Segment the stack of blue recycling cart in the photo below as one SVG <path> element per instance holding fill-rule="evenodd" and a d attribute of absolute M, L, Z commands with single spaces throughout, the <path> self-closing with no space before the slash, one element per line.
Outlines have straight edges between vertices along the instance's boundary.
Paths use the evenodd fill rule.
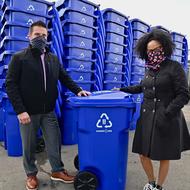
<path fill-rule="evenodd" d="M 102 64 L 100 54 L 102 52 L 97 50 L 101 48 L 97 45 L 99 44 L 100 46 L 104 43 L 98 43 L 98 35 L 99 35 L 98 31 L 100 22 L 98 12 L 98 6 L 95 4 L 88 1 L 82 0 L 76 0 L 74 1 L 70 0 L 66 0 L 62 2 L 56 7 L 59 13 L 60 21 L 61 19 L 62 30 L 64 31 L 63 36 L 64 40 L 63 44 L 64 56 L 63 65 L 66 70 L 74 81 L 83 89 L 91 91 L 94 90 L 99 90 L 102 88 L 102 84 L 101 74 L 102 70 L 101 65 Z"/>
<path fill-rule="evenodd" d="M 63 65 L 63 58 L 64 54 L 63 49 L 64 39 L 63 32 L 57 9 L 56 9 L 55 5 L 51 5 L 53 6 L 49 9 L 49 16 L 51 16 L 51 19 L 49 23 L 48 22 L 49 35 L 48 40 L 50 44 L 49 45 L 52 52 L 57 56 L 59 60 L 61 65 Z M 58 97 L 56 101 L 55 111 L 59 121 L 60 119 L 61 121 L 62 113 L 61 108 L 63 105 L 63 99 L 62 95 L 64 92 L 61 84 L 59 80 L 57 85 L 58 91 Z"/>
<path fill-rule="evenodd" d="M 61 30 L 60 35 L 61 35 L 57 41 L 61 43 L 62 47 L 59 57 L 62 57 L 62 62 L 63 66 L 71 77 L 82 89 L 90 91 L 99 90 L 103 90 L 103 75 L 104 51 L 104 46 L 105 42 L 102 17 L 99 10 L 99 6 L 91 2 L 83 0 L 67 0 L 63 1 L 59 1 L 56 5 L 57 13 L 55 11 L 56 17 L 59 17 L 61 24 Z M 63 121 L 60 122 L 61 124 L 63 144 L 74 144 L 77 142 L 76 131 L 76 119 L 73 110 L 69 108 L 66 102 L 61 110 L 62 115 L 63 113 Z M 72 95 L 63 85 L 62 90 L 64 95 L 63 100 L 67 97 Z"/>
<path fill-rule="evenodd" d="M 150 26 L 146 23 L 143 21 L 139 19 L 134 19 L 130 20 L 132 26 L 133 40 L 132 60 L 131 65 L 131 70 L 130 75 L 131 73 L 130 81 L 130 85 L 138 85 L 143 78 L 144 78 L 145 70 L 145 61 L 144 61 L 138 57 L 140 56 L 137 55 L 135 50 L 137 42 L 145 33 L 149 32 L 150 28 Z M 142 94 L 136 94 L 138 95 L 134 95 L 134 97 L 136 104 L 136 111 L 133 118 L 133 122 L 131 122 L 131 129 L 135 129 L 137 120 L 139 118 L 140 114 L 140 110 L 142 99 Z"/>
<path fill-rule="evenodd" d="M 130 81 L 129 77 L 131 62 L 132 41 L 131 36 L 132 35 L 131 31 L 131 27 L 127 16 L 113 9 L 109 8 L 102 11 L 103 16 L 106 35 L 105 52 L 104 73 L 104 88 L 105 90 L 109 90 L 113 88 L 120 88 L 124 86 L 125 85 L 129 85 L 129 81 Z"/>
<path fill-rule="evenodd" d="M 142 36 L 150 30 L 150 26 L 144 22 L 138 19 L 134 19 L 130 21 L 132 22 L 131 23 L 133 32 L 133 50 L 132 57 L 131 76 L 131 80 L 130 84 L 133 85 L 139 84 L 139 83 L 144 76 L 145 70 L 145 61 L 141 60 L 137 54 L 136 55 L 135 49 L 137 42 Z"/>
<path fill-rule="evenodd" d="M 0 113 L 1 120 L 0 127 L 0 140 L 4 141 L 5 147 L 9 156 L 18 156 L 22 155 L 22 145 L 20 135 L 19 126 L 18 122 L 17 117 L 8 99 L 5 90 L 5 78 L 8 66 L 8 64 L 11 60 L 11 56 L 16 52 L 27 47 L 28 45 L 28 30 L 30 25 L 34 22 L 38 20 L 42 20 L 46 23 L 49 18 L 47 14 L 48 12 L 48 8 L 52 4 L 42 0 L 23 0 L 22 2 L 19 0 L 3 0 L 1 5 L 1 9 L 2 13 L 0 23 L 1 27 L 0 34 L 0 42 L 1 40 L 0 47 Z"/>
<path fill-rule="evenodd" d="M 175 45 L 175 49 L 173 55 L 172 54 L 172 59 L 178 61 L 183 67 L 186 73 L 188 69 L 188 45 L 187 38 L 183 35 L 179 33 L 175 32 L 171 32 L 171 34 L 173 41 Z"/>

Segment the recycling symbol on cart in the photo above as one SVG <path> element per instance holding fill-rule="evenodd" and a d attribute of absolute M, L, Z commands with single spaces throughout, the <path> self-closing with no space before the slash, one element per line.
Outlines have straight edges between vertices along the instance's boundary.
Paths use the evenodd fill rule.
<path fill-rule="evenodd" d="M 33 24 L 33 20 L 31 19 L 30 19 L 27 21 L 27 25 L 32 25 Z"/>
<path fill-rule="evenodd" d="M 34 11 L 35 9 L 33 5 L 28 5 L 30 6 L 26 9 L 29 11 Z"/>
<path fill-rule="evenodd" d="M 86 7 L 82 7 L 81 11 L 86 12 L 87 10 L 87 8 Z"/>
<path fill-rule="evenodd" d="M 107 114 L 106 113 L 102 113 L 99 120 L 97 121 L 96 125 L 97 129 L 96 132 L 102 132 L 106 133 L 111 132 L 113 131 L 109 128 L 112 128 L 112 123 Z"/>

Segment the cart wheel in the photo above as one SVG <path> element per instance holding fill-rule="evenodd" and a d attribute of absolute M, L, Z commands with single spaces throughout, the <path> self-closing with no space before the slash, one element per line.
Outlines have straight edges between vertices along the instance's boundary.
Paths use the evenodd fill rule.
<path fill-rule="evenodd" d="M 87 171 L 83 171 L 79 172 L 75 178 L 74 182 L 74 186 L 75 190 L 96 190 L 98 185 L 98 181 L 96 176 L 92 173 Z"/>
<path fill-rule="evenodd" d="M 74 165 L 77 170 L 79 170 L 79 156 L 77 154 L 74 160 Z"/>

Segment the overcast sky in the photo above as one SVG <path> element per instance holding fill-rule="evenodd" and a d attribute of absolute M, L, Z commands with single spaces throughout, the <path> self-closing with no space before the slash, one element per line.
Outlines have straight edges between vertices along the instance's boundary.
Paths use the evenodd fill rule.
<path fill-rule="evenodd" d="M 138 18 L 149 24 L 153 26 L 157 25 L 161 25 L 170 30 L 173 31 L 181 33 L 187 36 L 189 43 L 190 41 L 190 0 L 156 0 L 158 1 L 150 0 L 91 0 L 91 2 L 93 2 L 97 4 L 100 4 L 101 9 L 108 8 L 113 8 L 123 13 L 131 18 Z"/>
<path fill-rule="evenodd" d="M 157 1 L 151 0 L 92 0 L 92 2 L 100 4 L 102 8 L 106 8 L 108 7 L 113 8 L 125 14 L 131 18 L 139 18 L 147 23 L 153 25 L 151 26 L 157 25 L 161 25 L 165 27 L 170 30 L 181 33 L 188 36 L 188 39 L 190 39 L 190 24 L 189 20 L 190 18 L 190 0 L 161 0 Z"/>

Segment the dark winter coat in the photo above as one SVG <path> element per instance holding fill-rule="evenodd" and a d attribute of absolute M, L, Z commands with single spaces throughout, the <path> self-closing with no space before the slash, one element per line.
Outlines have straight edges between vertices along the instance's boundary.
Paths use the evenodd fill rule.
<path fill-rule="evenodd" d="M 48 51 L 46 51 L 44 61 L 45 59 L 46 75 L 46 90 L 45 92 L 44 81 L 43 68 L 40 53 L 37 49 L 33 49 L 29 47 L 28 48 L 17 53 L 13 56 L 11 62 L 10 61 L 6 81 L 6 91 L 16 113 L 19 114 L 24 112 L 28 112 L 30 114 L 40 114 L 47 113 L 54 110 L 56 101 L 58 95 L 57 86 L 58 80 L 68 88 L 74 93 L 76 94 L 81 90 L 69 76 L 63 68 L 60 63 L 57 57 Z"/>
<path fill-rule="evenodd" d="M 171 60 L 167 59 L 161 63 L 159 71 L 146 70 L 145 76 L 140 85 L 121 88 L 121 91 L 132 93 L 139 93 L 143 92 L 144 96 L 141 108 L 140 118 L 138 120 L 133 145 L 133 152 L 141 154 L 146 156 L 154 160 L 171 160 L 180 159 L 182 151 L 190 149 L 190 137 L 184 116 L 182 110 L 183 106 L 188 103 L 189 99 L 189 94 L 187 81 L 184 70 L 180 64 Z"/>

